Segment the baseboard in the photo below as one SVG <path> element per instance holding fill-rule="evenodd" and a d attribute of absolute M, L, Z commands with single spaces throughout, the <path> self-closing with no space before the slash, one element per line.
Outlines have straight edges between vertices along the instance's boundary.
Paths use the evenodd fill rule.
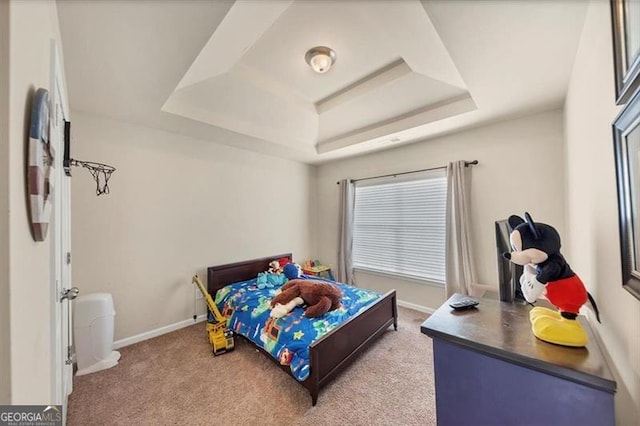
<path fill-rule="evenodd" d="M 435 312 L 435 309 L 430 308 L 423 306 L 400 300 L 397 300 L 397 305 L 403 307 L 425 313 L 432 314 Z"/>
<path fill-rule="evenodd" d="M 114 350 L 162 335 L 194 324 L 193 319 L 189 319 L 152 330 L 119 340 L 115 341 L 113 345 Z M 400 300 L 397 300 L 397 305 L 399 306 L 426 313 L 431 314 L 436 311 L 434 309 L 411 303 Z M 194 323 L 202 322 L 206 320 L 206 314 L 200 314 Z"/>
<path fill-rule="evenodd" d="M 195 323 L 193 319 L 189 319 L 165 326 L 136 335 L 115 341 L 113 345 L 114 350 L 127 346 L 177 330 L 206 320 L 206 314 L 201 314 L 196 318 Z"/>

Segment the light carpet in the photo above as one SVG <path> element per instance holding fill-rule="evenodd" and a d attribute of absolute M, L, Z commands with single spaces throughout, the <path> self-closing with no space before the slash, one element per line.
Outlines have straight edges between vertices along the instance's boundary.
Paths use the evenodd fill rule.
<path fill-rule="evenodd" d="M 214 358 L 201 323 L 121 349 L 122 358 L 117 366 L 107 370 L 74 378 L 74 389 L 68 401 L 68 425 L 122 424 L 229 425 L 339 425 L 435 425 L 435 395 L 433 379 L 433 361 L 431 340 L 420 332 L 420 324 L 426 319 L 427 314 L 399 307 L 398 332 L 391 327 L 348 368 L 320 391 L 317 405 L 313 407 L 307 390 L 244 340 L 236 338 L 236 350 Z"/>

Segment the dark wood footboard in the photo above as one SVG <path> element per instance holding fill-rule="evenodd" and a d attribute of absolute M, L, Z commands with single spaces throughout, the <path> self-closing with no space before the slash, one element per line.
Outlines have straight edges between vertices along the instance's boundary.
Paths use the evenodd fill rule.
<path fill-rule="evenodd" d="M 397 316 L 396 294 L 394 289 L 387 293 L 375 303 L 310 345 L 310 379 L 304 382 L 312 397 L 312 404 L 316 405 L 319 391 L 322 387 L 348 366 L 379 336 L 391 325 L 397 330 Z"/>
<path fill-rule="evenodd" d="M 392 324 L 397 331 L 397 315 L 396 294 L 395 290 L 391 290 L 370 306 L 310 345 L 310 376 L 303 382 L 299 382 L 307 388 L 311 396 L 313 406 L 317 402 L 319 390 L 338 374 L 346 368 L 378 337 Z M 266 270 L 270 261 L 284 257 L 291 258 L 291 254 L 285 254 L 212 267 L 208 267 L 208 291 L 213 297 L 219 289 L 233 282 L 244 281 L 254 278 L 258 273 Z M 292 376 L 289 368 L 284 368 L 268 353 L 248 339 L 246 339 L 285 371 Z"/>

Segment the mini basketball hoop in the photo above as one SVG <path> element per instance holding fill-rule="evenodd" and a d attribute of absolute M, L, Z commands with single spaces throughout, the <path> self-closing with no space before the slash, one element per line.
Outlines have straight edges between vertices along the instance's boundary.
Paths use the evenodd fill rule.
<path fill-rule="evenodd" d="M 96 183 L 96 195 L 109 194 L 108 182 L 112 173 L 117 169 L 113 166 L 101 163 L 86 161 L 71 159 L 70 154 L 71 131 L 70 130 L 71 124 L 69 121 L 65 121 L 65 140 L 63 164 L 65 174 L 70 177 L 71 175 L 71 166 L 80 166 L 88 170 Z"/>
<path fill-rule="evenodd" d="M 81 166 L 90 172 L 96 184 L 96 195 L 99 196 L 103 194 L 109 194 L 110 191 L 108 186 L 108 182 L 112 174 L 116 169 L 115 167 L 105 164 L 93 162 L 71 159 L 70 161 L 70 165 L 75 166 Z"/>

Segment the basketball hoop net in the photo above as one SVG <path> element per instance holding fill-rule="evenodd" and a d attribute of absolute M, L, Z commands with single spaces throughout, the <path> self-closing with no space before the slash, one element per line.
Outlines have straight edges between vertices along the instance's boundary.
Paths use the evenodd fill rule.
<path fill-rule="evenodd" d="M 116 169 L 115 167 L 105 164 L 93 162 L 71 159 L 70 164 L 74 166 L 81 166 L 90 172 L 96 184 L 96 195 L 99 196 L 103 194 L 109 194 L 110 191 L 108 186 L 108 182 L 112 174 Z"/>

